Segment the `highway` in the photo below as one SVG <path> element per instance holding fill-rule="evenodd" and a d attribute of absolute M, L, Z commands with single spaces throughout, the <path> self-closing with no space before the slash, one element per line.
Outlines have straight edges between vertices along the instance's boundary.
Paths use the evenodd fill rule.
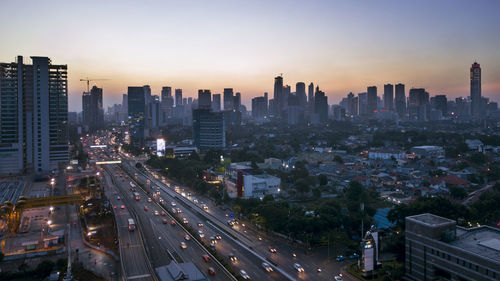
<path fill-rule="evenodd" d="M 209 253 L 191 237 L 187 241 L 184 236 L 190 235 L 177 224 L 173 226 L 171 223 L 173 219 L 166 211 L 164 216 L 161 208 L 155 201 L 147 202 L 148 195 L 139 188 L 135 189 L 141 196 L 141 200 L 135 200 L 133 193 L 130 189 L 130 183 L 131 179 L 125 174 L 121 175 L 121 170 L 118 166 L 106 167 L 108 177 L 112 175 L 115 183 L 114 186 L 118 192 L 114 197 L 120 197 L 121 204 L 136 214 L 138 228 L 143 232 L 144 244 L 150 258 L 151 264 L 154 268 L 168 264 L 174 259 L 178 262 L 192 262 L 207 277 L 209 267 L 215 268 L 216 274 L 209 276 L 210 280 L 234 280 L 234 278 L 230 275 L 212 258 L 207 262 L 203 260 L 203 255 L 209 255 Z M 186 243 L 187 248 L 181 249 L 181 242 Z M 165 218 L 168 223 L 162 223 Z M 155 211 L 158 211 L 159 215 L 155 215 Z"/>
<path fill-rule="evenodd" d="M 179 208 L 183 211 L 176 216 L 181 220 L 186 217 L 188 224 L 194 229 L 203 231 L 203 240 L 206 244 L 210 244 L 210 237 L 215 237 L 217 234 L 223 237 L 215 245 L 217 253 L 225 259 L 227 263 L 231 264 L 233 271 L 238 273 L 243 269 L 252 279 L 267 280 L 295 280 L 297 276 L 289 275 L 287 276 L 280 272 L 280 268 L 274 268 L 273 272 L 267 272 L 261 264 L 266 261 L 264 257 L 255 253 L 245 244 L 240 242 L 241 238 L 235 239 L 220 228 L 226 230 L 227 226 L 219 224 L 211 223 L 214 220 L 208 220 L 204 217 L 208 214 L 189 201 L 184 201 L 181 195 L 175 193 L 175 191 L 171 190 L 164 184 L 151 176 L 147 176 L 124 162 L 125 168 L 133 175 L 137 174 L 137 180 L 146 186 L 148 178 L 154 186 L 159 187 L 160 195 L 165 201 L 165 207 L 172 211 L 172 201 L 176 204 L 175 208 Z M 231 253 L 237 258 L 237 262 L 232 262 L 229 257 Z M 198 223 L 203 223 L 202 227 L 198 227 Z M 301 274 L 305 279 L 307 274 Z"/>
<path fill-rule="evenodd" d="M 149 263 L 149 260 L 146 254 L 140 234 L 137 230 L 133 231 L 129 231 L 128 226 L 128 219 L 132 218 L 135 220 L 133 215 L 128 208 L 121 209 L 122 202 L 118 200 L 114 190 L 112 189 L 113 183 L 110 175 L 106 173 L 104 174 L 105 190 L 106 194 L 111 204 L 117 209 L 114 209 L 116 222 L 118 229 L 120 252 L 120 259 L 125 280 L 136 280 L 140 281 L 153 280 L 157 280 Z"/>

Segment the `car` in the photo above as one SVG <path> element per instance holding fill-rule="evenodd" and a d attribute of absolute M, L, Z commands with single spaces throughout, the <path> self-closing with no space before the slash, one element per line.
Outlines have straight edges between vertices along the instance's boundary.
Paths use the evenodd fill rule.
<path fill-rule="evenodd" d="M 263 261 L 262 266 L 267 272 L 272 272 L 273 270 L 273 269 L 269 263 L 265 262 L 264 263 Z"/>
<path fill-rule="evenodd" d="M 336 257 L 336 261 L 338 261 L 338 262 L 346 260 L 346 257 L 342 255 L 340 255 Z"/>
<path fill-rule="evenodd" d="M 350 258 L 348 259 L 356 259 L 360 257 L 360 255 L 356 253 L 354 253 L 348 257 Z"/>
<path fill-rule="evenodd" d="M 185 240 L 189 241 L 191 239 L 189 235 L 187 233 L 184 237 Z"/>
<path fill-rule="evenodd" d="M 173 208 L 171 209 L 173 213 L 177 213 L 177 209 L 175 208 Z"/>
<path fill-rule="evenodd" d="M 176 211 L 178 213 L 182 213 L 182 210 L 179 208 L 177 208 Z"/>
<path fill-rule="evenodd" d="M 243 279 L 250 279 L 250 277 L 245 270 L 241 269 L 243 270 L 240 270 L 240 274 Z"/>
<path fill-rule="evenodd" d="M 204 235 L 203 231 L 199 230 L 201 231 L 198 231 L 198 233 L 201 239 L 202 238 L 204 237 Z"/>
<path fill-rule="evenodd" d="M 175 202 L 171 202 L 171 206 L 174 207 L 176 206 L 176 203 Z"/>
<path fill-rule="evenodd" d="M 125 209 L 125 206 L 123 205 L 122 204 L 120 208 L 122 209 Z"/>
<path fill-rule="evenodd" d="M 187 196 L 191 196 L 192 194 L 193 193 L 189 192 L 188 191 Z"/>
<path fill-rule="evenodd" d="M 180 246 L 182 249 L 186 249 L 187 248 L 187 244 L 184 242 L 182 242 L 181 241 Z"/>
<path fill-rule="evenodd" d="M 203 260 L 206 262 L 210 261 L 210 256 L 206 254 L 204 255 L 202 255 Z"/>
<path fill-rule="evenodd" d="M 211 236 L 210 239 L 211 243 L 213 244 L 217 244 L 217 239 L 216 241 L 215 237 Z"/>
<path fill-rule="evenodd" d="M 163 219 L 162 222 L 164 224 L 168 224 L 168 220 L 167 219 Z"/>
<path fill-rule="evenodd" d="M 221 240 L 222 238 L 220 234 L 215 234 L 215 238 L 218 240 Z"/>
<path fill-rule="evenodd" d="M 175 226 L 177 224 L 176 221 L 172 220 L 171 223 L 172 226 Z"/>
<path fill-rule="evenodd" d="M 193 201 L 194 203 L 198 203 L 198 199 L 194 198 Z"/>
<path fill-rule="evenodd" d="M 203 223 L 201 222 L 199 222 L 198 225 L 198 227 L 203 227 Z"/>
<path fill-rule="evenodd" d="M 156 209 L 154 212 L 155 217 L 156 216 L 160 215 L 159 214 L 159 213 Z"/>
<path fill-rule="evenodd" d="M 151 200 L 153 199 L 149 198 L 148 197 L 147 202 L 151 203 L 153 201 Z"/>
<path fill-rule="evenodd" d="M 211 275 L 215 275 L 216 273 L 215 269 L 213 267 L 209 267 L 208 269 L 208 273 Z"/>
<path fill-rule="evenodd" d="M 166 216 L 166 214 L 163 210 L 161 214 L 162 216 Z"/>
<path fill-rule="evenodd" d="M 230 253 L 229 256 L 230 261 L 233 262 L 237 262 L 238 259 L 237 258 L 233 253 Z"/>
<path fill-rule="evenodd" d="M 117 198 L 117 200 L 121 200 L 120 196 L 117 196 L 116 200 Z"/>
<path fill-rule="evenodd" d="M 183 218 L 183 222 L 184 224 L 188 224 L 188 220 L 185 218 Z"/>
<path fill-rule="evenodd" d="M 301 273 L 304 272 L 304 269 L 300 264 L 296 263 L 292 266 L 297 270 L 297 272 Z"/>
<path fill-rule="evenodd" d="M 335 281 L 342 281 L 344 280 L 340 277 L 342 276 L 336 275 L 334 278 Z"/>
<path fill-rule="evenodd" d="M 234 225 L 233 221 L 229 220 L 228 219 L 227 224 L 232 227 Z"/>
<path fill-rule="evenodd" d="M 144 206 L 144 211 L 148 211 L 148 207 L 146 206 Z"/>
<path fill-rule="evenodd" d="M 277 251 L 274 247 L 270 246 L 268 248 L 271 253 L 276 253 Z"/>

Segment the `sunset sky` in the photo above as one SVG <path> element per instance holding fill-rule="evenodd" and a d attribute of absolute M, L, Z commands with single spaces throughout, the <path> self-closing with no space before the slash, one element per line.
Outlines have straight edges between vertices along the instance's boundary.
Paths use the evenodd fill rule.
<path fill-rule="evenodd" d="M 12 62 L 17 55 L 30 56 L 49 56 L 54 64 L 67 64 L 69 69 L 70 111 L 81 111 L 81 94 L 86 84 L 78 80 L 85 77 L 110 79 L 96 84 L 104 89 L 105 106 L 121 101 L 121 94 L 126 93 L 128 86 L 150 84 L 154 94 L 159 94 L 162 85 L 183 89 L 184 96 L 194 96 L 198 88 L 209 88 L 214 93 L 222 93 L 223 87 L 231 87 L 242 93 L 244 103 L 249 105 L 252 97 L 268 92 L 272 98 L 273 78 L 283 72 L 285 83 L 293 86 L 300 81 L 317 84 L 328 94 L 330 104 L 336 103 L 350 91 L 356 93 L 365 91 L 367 85 L 377 85 L 381 96 L 384 83 L 403 83 L 409 87 L 425 87 L 432 95 L 444 93 L 450 97 L 469 96 L 469 66 L 476 60 L 481 64 L 483 72 L 483 95 L 500 101 L 500 1 L 431 0 L 407 1 L 310 1 L 249 0 L 213 1 L 6 1 L 0 0 L 0 62 Z"/>

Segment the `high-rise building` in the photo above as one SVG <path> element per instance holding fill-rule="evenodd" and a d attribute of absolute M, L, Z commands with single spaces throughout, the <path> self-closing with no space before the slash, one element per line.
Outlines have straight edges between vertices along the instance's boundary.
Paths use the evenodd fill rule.
<path fill-rule="evenodd" d="M 240 111 L 241 103 L 241 94 L 240 92 L 236 92 L 234 97 L 233 108 L 234 106 L 233 110 L 238 111 Z"/>
<path fill-rule="evenodd" d="M 201 109 L 211 109 L 211 91 L 206 89 L 201 89 L 199 90 L 198 91 L 198 108 Z"/>
<path fill-rule="evenodd" d="M 482 117 L 481 102 L 481 68 L 479 63 L 474 62 L 470 69 L 470 87 L 471 109 L 471 113 L 474 118 L 478 118 Z"/>
<path fill-rule="evenodd" d="M 231 88 L 224 88 L 223 92 L 223 96 L 224 110 L 233 110 L 234 108 L 234 102 L 233 89 Z"/>
<path fill-rule="evenodd" d="M 144 146 L 145 131 L 146 105 L 146 96 L 144 91 L 144 87 L 133 87 L 128 87 L 128 105 L 129 127 L 130 125 L 129 133 L 131 140 L 131 144 L 138 146 Z"/>
<path fill-rule="evenodd" d="M 214 94 L 212 98 L 212 110 L 215 111 L 221 111 L 221 95 L 219 94 Z"/>
<path fill-rule="evenodd" d="M 260 122 L 266 121 L 264 120 L 268 118 L 268 108 L 267 93 L 265 93 L 265 95 L 261 97 L 256 97 L 252 99 L 252 116 L 255 121 Z"/>
<path fill-rule="evenodd" d="M 183 104 L 182 89 L 175 89 L 175 106 L 179 106 Z"/>
<path fill-rule="evenodd" d="M 367 89 L 367 108 L 368 114 L 373 114 L 377 109 L 377 87 L 375 86 L 369 86 Z"/>
<path fill-rule="evenodd" d="M 224 149 L 226 146 L 226 122 L 224 116 L 225 112 L 213 112 L 209 109 L 193 109 L 193 118 L 192 122 L 193 126 L 193 137 L 195 146 L 200 149 Z"/>
<path fill-rule="evenodd" d="M 122 109 L 124 113 L 128 116 L 128 96 L 127 94 L 123 94 L 122 97 Z"/>
<path fill-rule="evenodd" d="M 384 109 L 387 110 L 392 111 L 394 108 L 394 86 L 391 84 L 385 84 L 384 87 Z"/>
<path fill-rule="evenodd" d="M 363 93 L 358 93 L 358 111 L 359 115 L 365 116 L 368 115 L 368 102 L 367 93 L 365 92 Z"/>
<path fill-rule="evenodd" d="M 164 86 L 166 87 L 162 87 L 161 94 L 161 104 L 159 118 L 160 119 L 159 124 L 162 125 L 167 125 L 167 119 L 173 117 L 174 98 L 172 96 L 172 88 L 168 86 Z"/>
<path fill-rule="evenodd" d="M 6 63 L 0 63 L 0 110 L 1 114 L 0 123 L 0 175 L 15 174 L 26 172 L 33 172 L 37 174 L 45 174 L 57 169 L 61 163 L 67 163 L 69 159 L 68 150 L 68 110 L 67 65 L 53 65 L 48 57 L 31 57 L 32 65 L 24 64 L 22 56 L 18 56 L 16 62 Z"/>
<path fill-rule="evenodd" d="M 406 114 L 406 102 L 405 89 L 405 85 L 400 83 L 399 83 L 395 85 L 395 109 L 398 114 L 400 118 L 404 118 Z"/>
<path fill-rule="evenodd" d="M 328 104 L 327 97 L 323 91 L 320 91 L 318 86 L 317 85 L 314 99 L 315 103 L 315 108 L 314 112 L 318 115 L 319 119 L 318 121 L 321 123 L 326 123 L 328 120 Z"/>
<path fill-rule="evenodd" d="M 308 86 L 308 106 L 309 114 L 315 113 L 314 112 L 314 84 L 311 82 Z"/>
<path fill-rule="evenodd" d="M 283 89 L 283 77 L 281 76 L 277 76 L 276 78 L 275 76 L 274 87 L 274 97 L 273 95 L 274 103 L 274 107 L 276 108 L 272 108 L 272 111 L 275 116 L 281 116 L 281 110 L 283 106 L 283 93 L 282 95 Z"/>
<path fill-rule="evenodd" d="M 296 94 L 298 98 L 299 105 L 304 111 L 307 107 L 307 102 L 306 87 L 304 82 L 300 82 L 296 83 Z"/>
<path fill-rule="evenodd" d="M 433 99 L 433 107 L 438 110 L 440 110 L 443 116 L 446 116 L 448 111 L 447 108 L 447 103 L 448 101 L 446 95 L 436 95 Z"/>
<path fill-rule="evenodd" d="M 430 106 L 429 93 L 424 90 L 426 89 L 420 88 L 412 88 L 409 92 L 409 102 L 408 107 L 409 119 L 412 121 L 428 121 L 430 117 Z"/>
<path fill-rule="evenodd" d="M 90 93 L 84 92 L 82 98 L 82 108 L 83 120 L 84 124 L 88 126 L 90 130 L 95 130 L 103 127 L 104 123 L 103 100 L 103 90 L 94 85 L 91 89 Z"/>

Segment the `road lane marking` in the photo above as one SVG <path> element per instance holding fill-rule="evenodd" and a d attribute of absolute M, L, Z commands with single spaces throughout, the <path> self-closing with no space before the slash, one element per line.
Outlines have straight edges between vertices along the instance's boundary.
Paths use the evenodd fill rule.
<path fill-rule="evenodd" d="M 138 275 L 126 278 L 129 280 L 137 279 L 142 278 L 148 277 L 152 275 L 149 274 L 145 274 L 141 275 Z"/>

